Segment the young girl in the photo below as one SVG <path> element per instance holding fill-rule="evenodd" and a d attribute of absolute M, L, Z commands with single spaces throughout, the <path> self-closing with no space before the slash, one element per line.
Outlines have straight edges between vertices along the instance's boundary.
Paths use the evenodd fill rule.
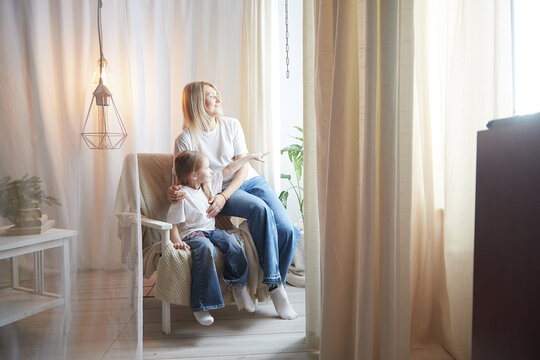
<path fill-rule="evenodd" d="M 215 218 L 207 216 L 207 210 L 216 197 L 224 196 L 221 192 L 223 179 L 234 173 L 252 159 L 263 162 L 266 155 L 261 153 L 247 155 L 231 163 L 223 169 L 213 174 L 209 166 L 209 159 L 201 153 L 187 150 L 179 153 L 175 159 L 175 170 L 179 183 L 183 185 L 186 196 L 181 202 L 171 205 L 167 217 L 167 221 L 172 224 L 171 239 L 176 249 L 186 250 L 191 249 L 193 259 L 192 263 L 191 308 L 198 322 L 203 325 L 211 325 L 214 320 L 208 310 L 222 308 L 224 304 L 214 263 L 216 254 L 214 246 L 222 252 L 225 264 L 223 275 L 225 282 L 233 287 L 236 297 L 240 299 L 247 311 L 251 312 L 255 311 L 255 306 L 246 288 L 248 265 L 246 256 L 243 250 L 243 245 L 237 236 L 215 228 Z"/>

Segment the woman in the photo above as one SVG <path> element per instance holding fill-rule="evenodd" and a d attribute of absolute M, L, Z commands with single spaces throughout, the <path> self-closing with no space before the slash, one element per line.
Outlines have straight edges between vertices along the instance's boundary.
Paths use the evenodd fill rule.
<path fill-rule="evenodd" d="M 284 319 L 295 319 L 297 315 L 290 304 L 284 287 L 288 268 L 292 261 L 300 233 L 299 229 L 294 226 L 282 204 L 270 186 L 250 165 L 246 164 L 233 174 L 223 180 L 223 188 L 219 196 L 214 197 L 207 212 L 208 217 L 214 217 L 218 214 L 245 218 L 258 252 L 260 265 L 263 271 L 263 283 L 268 284 L 271 298 L 277 312 Z M 224 117 L 218 89 L 211 83 L 199 81 L 186 85 L 183 91 L 182 100 L 184 119 L 183 133 L 175 140 L 175 153 L 185 150 L 199 151 L 206 155 L 214 172 L 219 171 L 233 161 L 243 157 L 248 153 L 243 131 L 240 122 L 235 118 Z M 169 200 L 174 204 L 185 195 L 175 187 L 170 187 L 169 192 Z"/>

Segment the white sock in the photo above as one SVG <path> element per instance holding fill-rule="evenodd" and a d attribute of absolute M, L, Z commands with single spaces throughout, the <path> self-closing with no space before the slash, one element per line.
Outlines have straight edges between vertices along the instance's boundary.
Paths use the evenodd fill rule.
<path fill-rule="evenodd" d="M 233 290 L 236 296 L 243 304 L 246 311 L 250 312 L 254 312 L 255 310 L 255 305 L 248 292 L 246 286 L 242 286 L 244 287 L 234 287 Z"/>
<path fill-rule="evenodd" d="M 193 312 L 194 315 L 196 319 L 201 325 L 208 326 L 214 323 L 214 319 L 208 311 L 199 311 L 197 312 Z"/>
<path fill-rule="evenodd" d="M 289 303 L 287 294 L 281 282 L 274 290 L 270 291 L 270 295 L 275 308 L 280 317 L 287 320 L 291 320 L 296 318 L 297 314 Z"/>

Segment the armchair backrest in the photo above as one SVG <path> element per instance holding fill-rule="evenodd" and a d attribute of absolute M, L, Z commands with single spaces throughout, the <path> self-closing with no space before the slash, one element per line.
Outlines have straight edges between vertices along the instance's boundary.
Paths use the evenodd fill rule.
<path fill-rule="evenodd" d="M 165 221 L 170 204 L 167 198 L 167 189 L 172 183 L 172 174 L 173 154 L 149 153 L 141 153 L 137 154 L 129 154 L 125 157 L 115 203 L 115 212 L 119 221 L 118 228 L 118 235 L 121 241 L 122 255 L 122 261 L 130 266 L 136 263 L 136 257 L 132 258 L 134 253 L 136 256 L 137 243 L 133 241 L 137 236 L 138 230 L 133 227 L 133 216 L 140 210 L 141 216 L 157 220 Z M 146 277 L 150 276 L 157 265 L 157 261 L 161 249 L 160 244 L 161 234 L 156 230 L 145 227 L 142 228 L 143 270 Z"/>
<path fill-rule="evenodd" d="M 141 200 L 141 215 L 155 220 L 166 221 L 167 214 L 170 204 L 167 197 L 167 192 L 168 188 L 173 182 L 172 172 L 173 162 L 173 153 L 166 154 L 156 153 L 138 153 L 137 158 L 139 178 L 139 185 Z"/>

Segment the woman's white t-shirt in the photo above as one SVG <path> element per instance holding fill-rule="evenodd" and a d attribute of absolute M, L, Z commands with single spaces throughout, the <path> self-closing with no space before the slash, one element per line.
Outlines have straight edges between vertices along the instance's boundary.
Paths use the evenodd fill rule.
<path fill-rule="evenodd" d="M 214 129 L 210 131 L 201 133 L 198 144 L 194 143 L 189 129 L 185 130 L 175 141 L 175 154 L 184 150 L 199 151 L 209 158 L 209 167 L 215 172 L 221 171 L 225 167 L 234 160 L 236 156 L 248 153 L 244 135 L 240 122 L 236 118 L 222 117 Z M 246 180 L 258 175 L 256 171 L 248 163 L 248 175 Z M 235 175 L 232 174 L 223 180 L 223 189 L 227 187 Z"/>
<path fill-rule="evenodd" d="M 206 196 L 202 188 L 194 189 L 188 186 L 185 186 L 181 189 L 186 192 L 186 197 L 177 203 L 170 206 L 167 216 L 167 222 L 178 226 L 180 238 L 183 239 L 191 233 L 195 231 L 210 231 L 215 229 L 215 218 L 208 218 L 207 211 L 210 205 Z M 214 173 L 210 184 L 208 184 L 213 195 L 218 194 L 221 190 L 223 178 L 221 171 Z"/>

